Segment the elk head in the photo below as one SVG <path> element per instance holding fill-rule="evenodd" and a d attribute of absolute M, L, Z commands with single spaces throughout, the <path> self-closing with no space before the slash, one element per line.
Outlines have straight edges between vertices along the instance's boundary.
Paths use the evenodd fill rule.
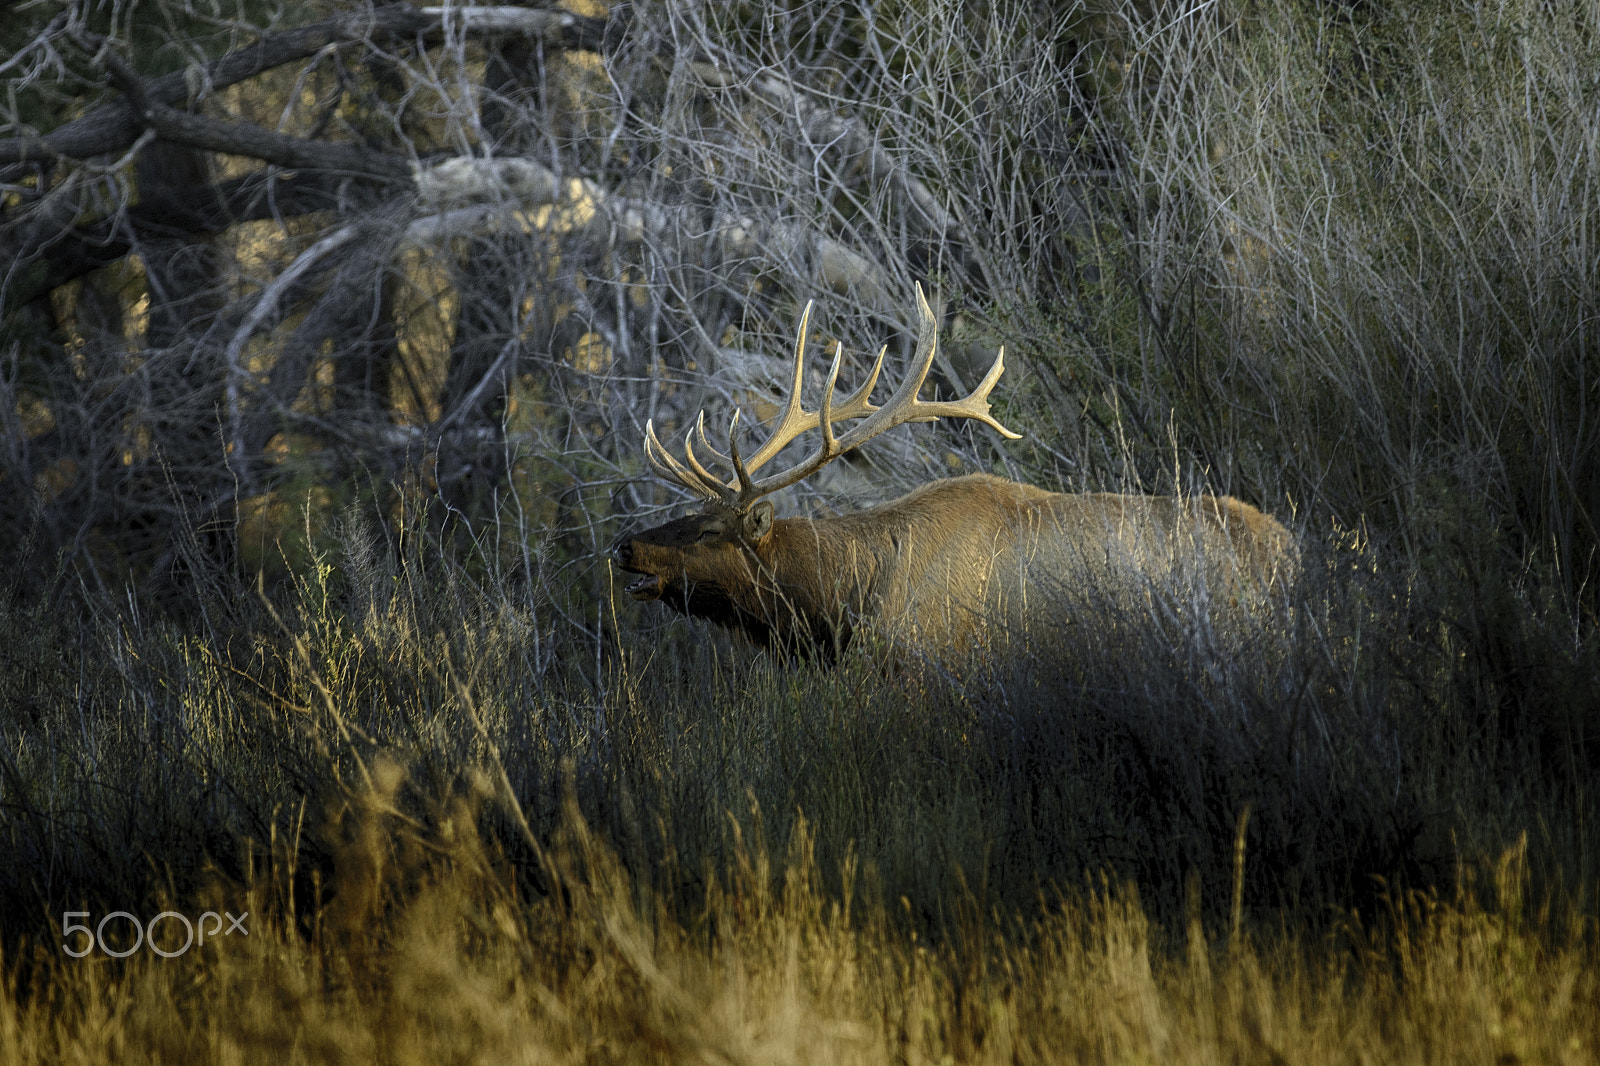
<path fill-rule="evenodd" d="M 730 423 L 728 454 L 719 453 L 706 438 L 703 411 L 684 439 L 684 462 L 677 461 L 647 423 L 644 445 L 645 460 L 657 476 L 704 499 L 701 510 L 655 528 L 625 536 L 614 547 L 613 558 L 621 569 L 639 575 L 626 589 L 637 600 L 661 600 L 681 611 L 742 629 L 762 643 L 798 619 L 813 635 L 833 629 L 840 604 L 837 593 L 820 586 L 828 577 L 818 553 L 816 522 L 807 527 L 809 536 L 794 535 L 788 520 L 776 519 L 768 495 L 808 477 L 839 456 L 903 422 L 930 422 L 942 417 L 976 419 L 1011 439 L 1020 437 L 991 417 L 987 397 L 1003 372 L 1003 348 L 979 386 L 966 398 L 952 402 L 924 402 L 916 398 L 936 356 L 937 323 L 918 285 L 919 341 L 908 375 L 881 408 L 870 401 L 888 346 L 882 347 L 864 384 L 840 403 L 833 402 L 843 348 L 837 345 L 818 411 L 805 411 L 800 403 L 811 304 L 802 315 L 796 336 L 792 383 L 783 414 L 771 435 L 747 460 L 738 448 L 738 413 Z M 754 474 L 803 433 L 820 430 L 820 442 L 807 458 L 789 469 L 758 478 Z M 835 424 L 861 419 L 845 433 L 836 436 Z M 712 473 L 705 461 L 731 472 L 731 478 Z"/>

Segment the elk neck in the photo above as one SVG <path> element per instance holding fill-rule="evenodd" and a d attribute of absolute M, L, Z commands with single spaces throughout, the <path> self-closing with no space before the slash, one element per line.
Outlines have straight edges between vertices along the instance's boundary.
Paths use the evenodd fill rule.
<path fill-rule="evenodd" d="M 788 518 L 775 520 L 769 537 L 751 549 L 759 576 L 754 584 L 757 601 L 746 613 L 760 617 L 780 642 L 808 641 L 820 647 L 847 644 L 854 620 L 864 614 L 869 607 L 880 562 L 853 530 L 849 515 L 820 518 Z"/>

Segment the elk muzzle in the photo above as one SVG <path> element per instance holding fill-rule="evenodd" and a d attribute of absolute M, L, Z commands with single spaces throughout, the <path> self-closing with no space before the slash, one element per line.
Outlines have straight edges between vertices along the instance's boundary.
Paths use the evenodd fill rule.
<path fill-rule="evenodd" d="M 613 547 L 612 558 L 618 567 L 627 572 L 640 575 L 625 587 L 627 594 L 637 601 L 651 601 L 659 599 L 664 594 L 664 581 L 661 575 L 643 568 L 640 564 L 640 554 L 636 550 L 635 540 L 631 537 L 624 537 Z"/>

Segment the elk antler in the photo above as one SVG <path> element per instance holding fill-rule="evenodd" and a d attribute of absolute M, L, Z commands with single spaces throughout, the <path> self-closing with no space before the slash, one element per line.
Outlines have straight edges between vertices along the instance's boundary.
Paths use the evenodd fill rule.
<path fill-rule="evenodd" d="M 836 407 L 832 401 L 842 358 L 842 344 L 836 346 L 819 412 L 805 412 L 800 401 L 811 303 L 807 304 L 799 325 L 795 349 L 793 381 L 783 415 L 773 433 L 748 460 L 742 459 L 737 444 L 738 413 L 734 414 L 729 431 L 729 456 L 717 452 L 706 439 L 703 412 L 684 440 L 687 467 L 677 461 L 654 434 L 653 423 L 646 423 L 645 459 L 658 476 L 698 494 L 742 509 L 761 497 L 803 480 L 837 457 L 895 426 L 912 421 L 933 421 L 941 417 L 966 418 L 983 422 L 1010 440 L 1021 437 L 994 420 L 987 397 L 1004 370 L 1003 347 L 980 385 L 961 401 L 924 403 L 916 398 L 933 362 L 937 348 L 937 322 L 918 284 L 916 294 L 921 322 L 917 349 L 907 376 L 882 408 L 872 405 L 869 397 L 880 373 L 887 345 L 882 348 L 865 383 Z M 799 465 L 757 481 L 750 476 L 803 433 L 820 426 L 823 437 L 817 449 Z M 736 480 L 727 483 L 706 469 L 694 454 L 694 438 L 713 460 L 733 470 Z M 866 419 L 841 436 L 834 436 L 833 424 L 855 418 Z"/>

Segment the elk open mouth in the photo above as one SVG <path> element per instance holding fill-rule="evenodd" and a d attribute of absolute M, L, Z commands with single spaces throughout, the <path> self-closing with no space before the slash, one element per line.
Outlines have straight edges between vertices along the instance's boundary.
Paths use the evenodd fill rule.
<path fill-rule="evenodd" d="M 633 599 L 641 601 L 650 601 L 659 599 L 662 595 L 664 590 L 664 584 L 660 575 L 642 574 L 626 586 L 625 590 Z"/>

